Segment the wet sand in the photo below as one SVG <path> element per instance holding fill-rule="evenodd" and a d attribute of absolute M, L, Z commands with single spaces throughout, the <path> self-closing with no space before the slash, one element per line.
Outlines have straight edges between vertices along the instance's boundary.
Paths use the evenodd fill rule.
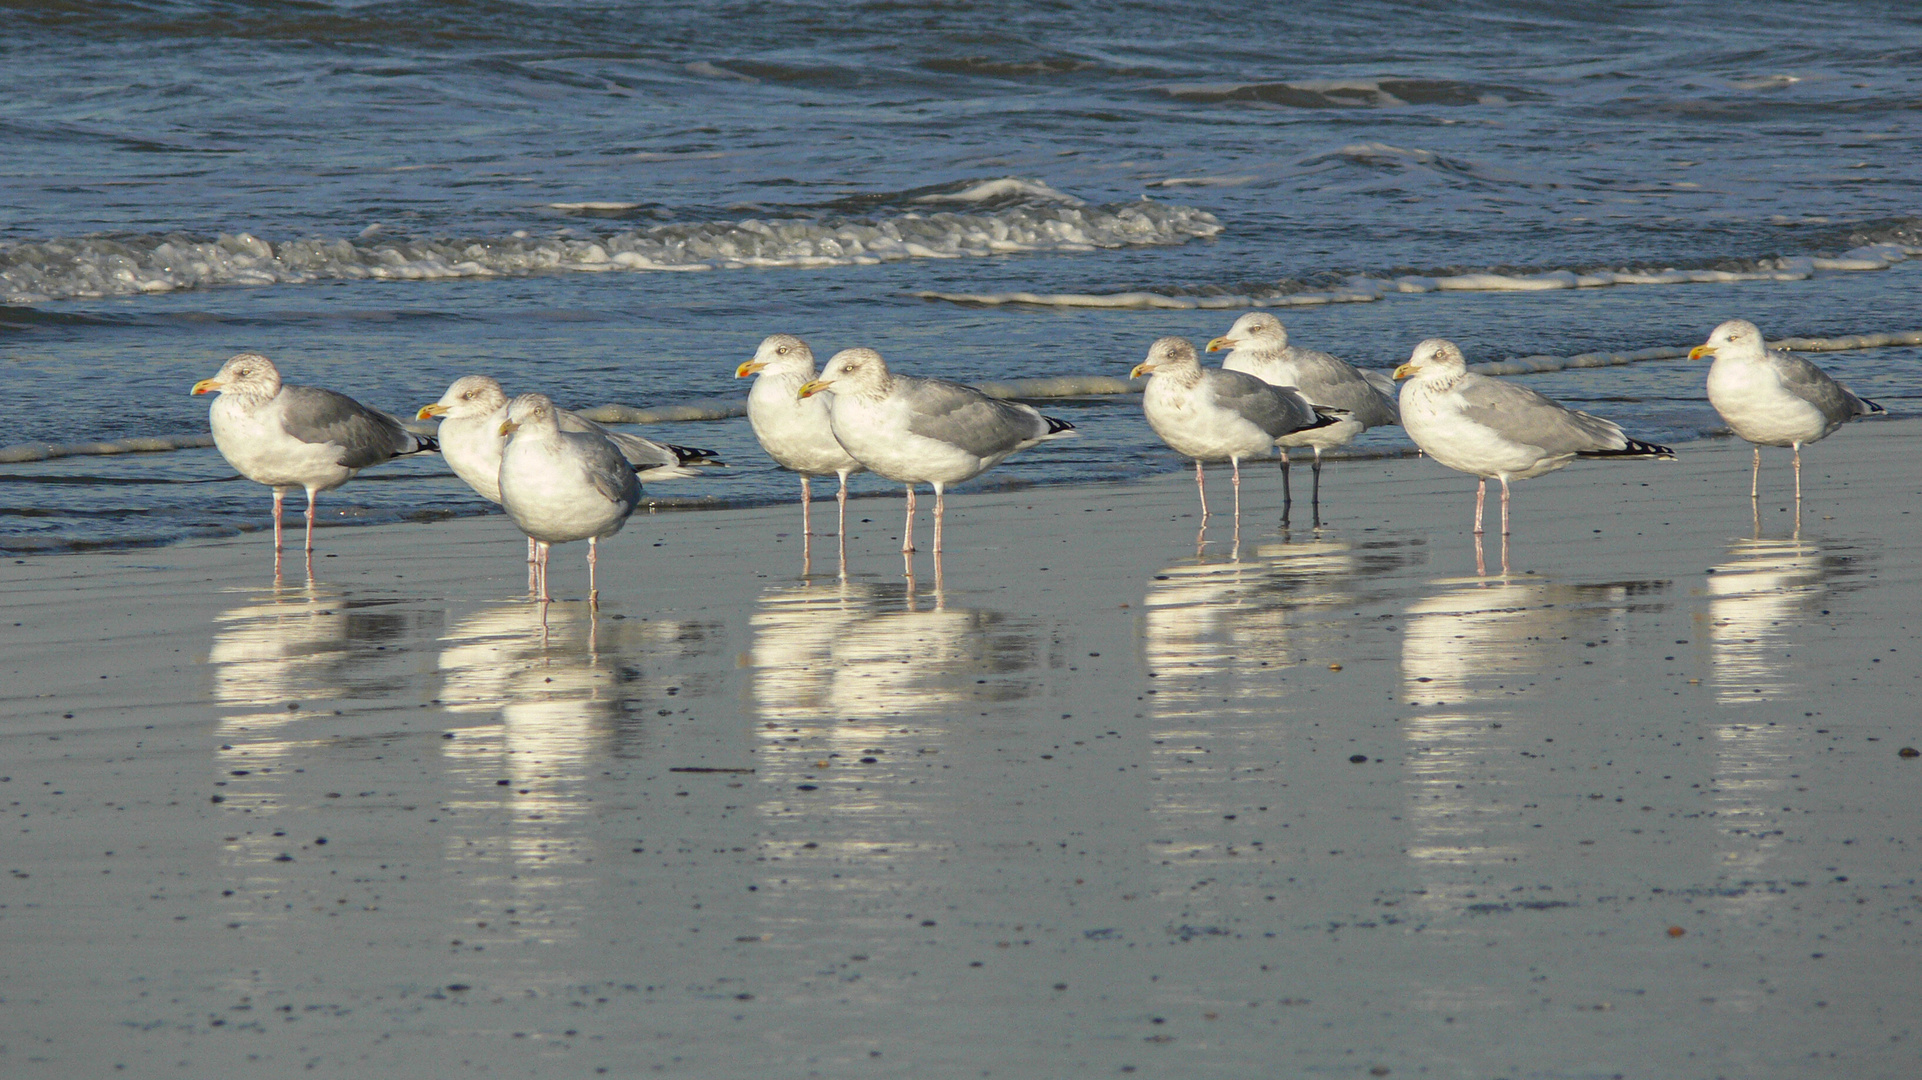
<path fill-rule="evenodd" d="M 1806 452 L 1809 500 L 1794 536 L 1785 452 L 1767 454 L 1759 537 L 1750 521 L 1745 443 L 1696 443 L 1675 463 L 1585 463 L 1517 486 L 1507 575 L 1494 536 L 1476 576 L 1470 481 L 1424 459 L 1334 463 L 1324 476 L 1330 529 L 1279 534 L 1273 468 L 1250 470 L 1238 562 L 1218 513 L 1198 561 L 1192 479 L 953 495 L 941 587 L 924 551 L 911 589 L 900 573 L 898 499 L 854 504 L 849 583 L 834 580 L 830 537 L 802 581 L 797 508 L 642 515 L 604 548 L 598 621 L 575 599 L 541 610 L 526 599 L 520 537 L 502 517 L 321 532 L 316 584 L 272 585 L 266 536 L 0 564 L 0 794 L 10 822 L 0 852 L 0 1075 L 10 1076 L 984 1076 L 1892 1077 L 1917 1075 L 1922 780 L 1921 666 L 1922 422 L 1856 424 Z M 578 544 L 556 553 L 556 594 L 579 598 L 586 578 Z M 1227 506 L 1226 474 L 1211 473 L 1212 506 Z"/>

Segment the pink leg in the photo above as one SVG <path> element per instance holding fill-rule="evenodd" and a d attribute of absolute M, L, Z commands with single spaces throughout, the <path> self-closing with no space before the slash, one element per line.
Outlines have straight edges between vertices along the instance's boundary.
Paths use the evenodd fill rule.
<path fill-rule="evenodd" d="M 839 573 L 842 578 L 847 577 L 846 541 L 846 513 L 848 472 L 842 471 L 839 476 L 840 486 L 837 495 L 838 516 L 837 527 L 837 534 L 839 553 Z"/>
<path fill-rule="evenodd" d="M 538 598 L 544 602 L 552 601 L 548 586 L 547 573 L 551 546 L 545 542 L 538 542 L 537 547 L 536 569 Z"/>
<path fill-rule="evenodd" d="M 282 519 L 284 492 L 279 488 L 274 488 L 273 493 L 274 569 L 277 582 L 282 573 Z"/>
<path fill-rule="evenodd" d="M 597 538 L 590 537 L 587 557 L 590 581 L 589 602 L 591 607 L 598 607 L 598 591 L 596 585 L 596 570 L 598 558 L 597 549 Z"/>
<path fill-rule="evenodd" d="M 1478 536 L 1483 534 L 1483 515 L 1485 500 L 1485 477 L 1478 481 L 1478 489 L 1473 532 Z"/>
<path fill-rule="evenodd" d="M 804 575 L 808 574 L 811 564 L 811 543 L 812 535 L 810 511 L 811 503 L 811 490 L 809 477 L 803 473 L 800 479 L 802 495 L 804 555 Z"/>
<path fill-rule="evenodd" d="M 1800 456 L 1800 442 L 1793 445 L 1793 462 L 1795 482 L 1795 499 L 1799 507 L 1802 497 L 1801 469 Z"/>
<path fill-rule="evenodd" d="M 1758 498 L 1760 455 L 1759 445 L 1753 449 L 1753 461 L 1751 483 L 1751 500 L 1755 502 Z"/>
<path fill-rule="evenodd" d="M 1203 474 L 1203 466 L 1200 459 L 1195 459 L 1195 472 L 1198 494 L 1200 498 L 1201 514 L 1204 523 L 1209 512 L 1207 507 Z"/>
<path fill-rule="evenodd" d="M 1500 477 L 1501 487 L 1501 534 L 1504 538 L 1504 545 L 1509 534 L 1509 503 L 1510 497 L 1509 484 L 1507 476 Z"/>
<path fill-rule="evenodd" d="M 944 499 L 944 485 L 937 481 L 934 485 L 936 497 L 934 512 L 934 545 L 933 549 L 936 556 L 937 580 L 939 576 L 939 556 L 943 549 Z"/>
<path fill-rule="evenodd" d="M 1240 510 L 1239 489 L 1240 485 L 1239 470 L 1239 458 L 1231 458 L 1231 474 L 1233 497 L 1233 507 L 1234 517 L 1237 533 Z"/>
<path fill-rule="evenodd" d="M 902 550 L 904 554 L 912 554 L 916 549 L 913 543 L 912 537 L 914 517 L 916 509 L 916 493 L 913 485 L 909 483 L 906 487 L 906 521 L 904 527 L 903 543 Z"/>
<path fill-rule="evenodd" d="M 315 521 L 315 506 L 316 492 L 310 489 L 308 493 L 308 502 L 305 515 L 306 523 L 304 555 L 306 576 L 311 580 L 313 576 L 313 555 L 314 551 L 313 532 Z"/>

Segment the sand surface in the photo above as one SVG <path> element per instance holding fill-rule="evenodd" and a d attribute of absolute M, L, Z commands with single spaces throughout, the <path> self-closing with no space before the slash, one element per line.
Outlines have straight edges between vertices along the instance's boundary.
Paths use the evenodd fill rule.
<path fill-rule="evenodd" d="M 1697 443 L 1675 463 L 1585 463 L 1517 486 L 1508 575 L 1491 536 L 1482 578 L 1468 531 L 1474 484 L 1426 459 L 1333 463 L 1325 475 L 1329 530 L 1280 535 L 1273 468 L 1250 470 L 1239 562 L 1219 513 L 1198 561 L 1192 480 L 953 495 L 940 590 L 924 551 L 912 587 L 901 576 L 898 499 L 854 504 L 851 581 L 837 583 L 817 541 L 814 578 L 801 580 L 797 508 L 641 515 L 603 549 L 601 617 L 588 620 L 581 547 L 557 551 L 547 631 L 525 593 L 520 539 L 503 517 L 321 532 L 316 583 L 273 587 L 267 536 L 0 564 L 0 1076 L 898 1076 L 1898 1077 L 1922 1075 L 1922 758 L 1922 664 L 1922 422 L 1859 423 L 1809 450 L 1804 526 L 1793 536 L 1785 452 L 1767 455 L 1759 537 L 1750 521 L 1745 443 Z"/>

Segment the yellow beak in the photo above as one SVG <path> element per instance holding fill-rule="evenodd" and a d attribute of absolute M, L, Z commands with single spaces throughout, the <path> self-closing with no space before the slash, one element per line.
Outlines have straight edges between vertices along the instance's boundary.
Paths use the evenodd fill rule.
<path fill-rule="evenodd" d="M 1238 343 L 1235 339 L 1225 336 L 1213 338 L 1207 345 L 1205 351 L 1210 352 L 1226 349 L 1234 349 Z"/>
<path fill-rule="evenodd" d="M 1697 360 L 1705 356 L 1713 357 L 1715 354 L 1715 349 L 1709 345 L 1705 344 L 1693 348 L 1688 355 L 1689 360 Z"/>
<path fill-rule="evenodd" d="M 224 384 L 216 378 L 207 378 L 194 383 L 189 396 L 210 392 L 217 391 L 224 389 Z"/>
<path fill-rule="evenodd" d="M 1132 368 L 1129 375 L 1130 379 L 1136 378 L 1153 373 L 1156 369 L 1154 363 L 1149 361 L 1143 361 Z"/>
<path fill-rule="evenodd" d="M 1393 379 L 1398 380 L 1407 378 L 1417 373 L 1421 369 L 1412 361 L 1399 365 L 1393 373 Z"/>
<path fill-rule="evenodd" d="M 805 384 L 799 388 L 797 399 L 804 399 L 831 387 L 831 380 L 816 379 Z"/>
<path fill-rule="evenodd" d="M 765 363 L 754 360 L 743 361 L 738 367 L 735 374 L 735 378 L 743 378 L 756 373 L 766 367 Z"/>
<path fill-rule="evenodd" d="M 417 413 L 417 419 L 424 420 L 444 415 L 449 411 L 447 406 L 439 403 L 433 403 L 421 407 Z"/>
<path fill-rule="evenodd" d="M 519 424 L 511 419 L 507 419 L 502 422 L 499 429 L 499 434 L 504 437 L 509 435 L 521 428 Z"/>

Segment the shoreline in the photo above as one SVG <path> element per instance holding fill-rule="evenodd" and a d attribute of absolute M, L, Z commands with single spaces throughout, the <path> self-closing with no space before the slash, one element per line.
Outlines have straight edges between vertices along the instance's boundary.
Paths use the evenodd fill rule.
<path fill-rule="evenodd" d="M 584 608 L 584 545 L 560 546 L 546 615 L 526 598 L 521 535 L 500 515 L 321 532 L 314 582 L 270 583 L 271 543 L 258 535 L 0 561 L 0 789 L 15 815 L 1 895 L 0 1070 L 11 1076 L 132 1075 L 673 1075 L 1251 1075 L 1273 1070 L 1449 1075 L 1896 1075 L 1913 1055 L 1922 994 L 1901 955 L 1915 912 L 1912 842 L 1920 725 L 1917 420 L 1855 424 L 1808 449 L 1800 537 L 1787 521 L 1787 452 L 1765 452 L 1759 539 L 1747 514 L 1748 445 L 1727 438 L 1683 445 L 1675 462 L 1584 462 L 1515 486 L 1509 573 L 1473 569 L 1473 479 L 1410 457 L 1343 461 L 1324 474 L 1325 531 L 1278 534 L 1279 479 L 1251 468 L 1236 562 L 1219 472 L 1201 559 L 1192 476 L 962 492 L 951 499 L 940 586 L 924 507 L 913 580 L 902 577 L 899 498 L 850 513 L 850 580 L 833 578 L 833 537 L 818 537 L 805 582 L 794 505 L 637 516 L 602 548 L 600 617 Z"/>

